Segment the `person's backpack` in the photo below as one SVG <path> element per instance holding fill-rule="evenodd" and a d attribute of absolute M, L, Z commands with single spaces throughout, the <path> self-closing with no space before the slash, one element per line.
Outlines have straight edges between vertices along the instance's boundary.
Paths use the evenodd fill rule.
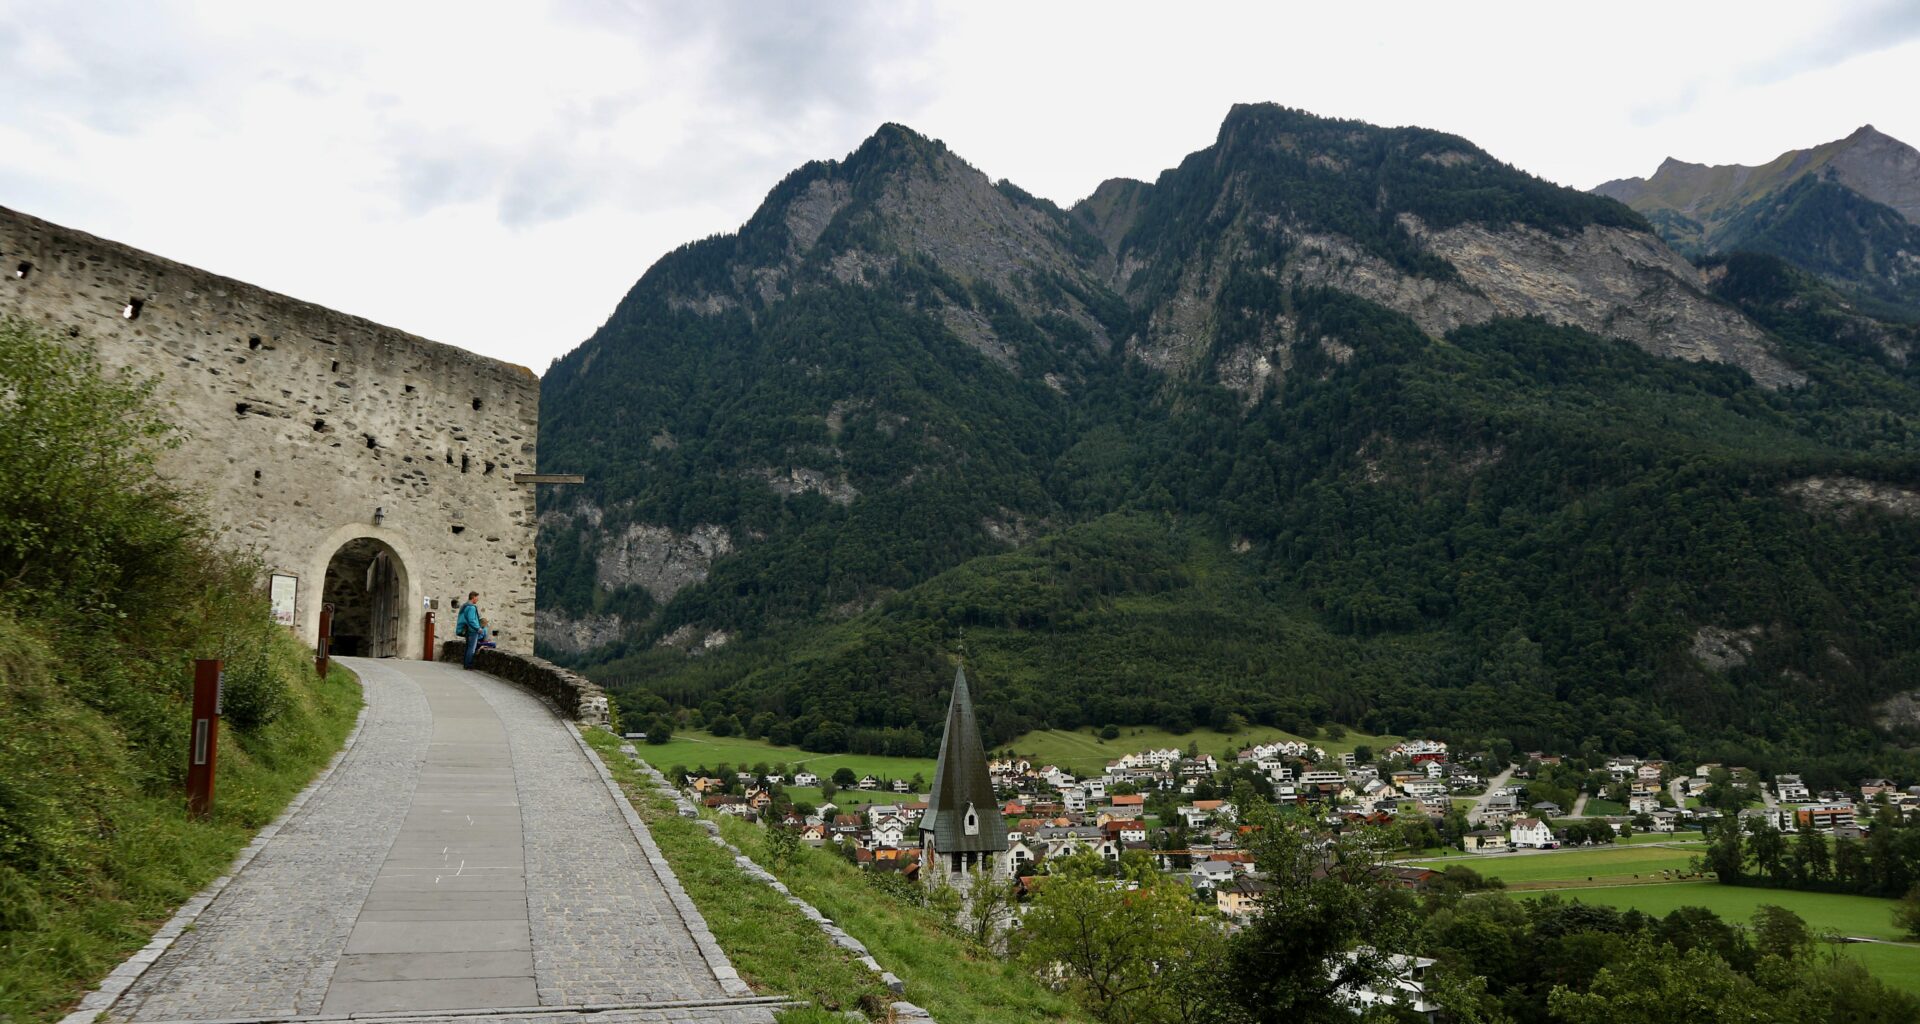
<path fill-rule="evenodd" d="M 455 632 L 455 636 L 459 638 L 464 638 L 468 635 L 469 627 L 463 614 L 457 613 Z"/>

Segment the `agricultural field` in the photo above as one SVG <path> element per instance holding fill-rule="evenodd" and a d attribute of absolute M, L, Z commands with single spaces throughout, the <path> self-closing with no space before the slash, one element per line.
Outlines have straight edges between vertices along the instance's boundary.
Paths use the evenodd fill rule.
<path fill-rule="evenodd" d="M 676 765 L 714 767 L 723 763 L 740 768 L 763 762 L 769 765 L 786 764 L 790 772 L 803 768 L 825 778 L 841 767 L 849 767 L 858 777 L 870 774 L 886 779 L 901 778 L 910 779 L 917 773 L 930 781 L 935 765 L 934 759 L 847 754 L 819 754 L 741 737 L 714 737 L 703 731 L 675 732 L 672 739 L 664 744 L 636 743 L 640 756 L 664 772 Z"/>
<path fill-rule="evenodd" d="M 786 764 L 791 772 L 802 767 L 824 777 L 844 765 L 859 775 L 911 779 L 916 773 L 930 780 L 935 764 L 933 759 L 850 754 L 820 754 L 742 737 L 715 737 L 703 730 L 678 731 L 666 745 L 639 744 L 641 756 L 664 771 L 677 764 L 689 766 Z M 1255 726 L 1229 735 L 1201 729 L 1178 735 L 1154 727 L 1124 728 L 1117 739 L 1103 742 L 1092 729 L 1038 731 L 1024 734 L 1006 746 L 1040 763 L 1054 764 L 1080 775 L 1100 772 L 1108 762 L 1130 752 L 1171 747 L 1183 749 L 1196 741 L 1203 752 L 1215 755 L 1246 744 L 1304 739 L 1277 728 Z M 1348 732 L 1342 740 L 1318 739 L 1306 740 L 1335 754 L 1349 752 L 1357 745 L 1371 745 L 1377 752 L 1398 742 L 1400 737 Z"/>
<path fill-rule="evenodd" d="M 832 803 L 846 813 L 875 804 L 893 804 L 917 802 L 924 802 L 928 796 L 926 792 L 902 794 L 885 791 L 838 790 L 832 797 Z M 788 798 L 798 803 L 806 803 L 819 806 L 823 801 L 820 787 L 797 787 L 789 786 L 784 789 Z"/>
<path fill-rule="evenodd" d="M 1920 992 L 1920 947 L 1905 944 L 1851 943 L 1839 947 L 1844 954 L 1860 962 L 1871 973 L 1891 986 L 1910 992 Z"/>
<path fill-rule="evenodd" d="M 1492 855 L 1457 855 L 1412 863 L 1437 868 L 1463 864 L 1488 877 L 1499 878 L 1511 889 L 1562 888 L 1575 886 L 1608 885 L 1669 878 L 1688 871 L 1692 860 L 1705 846 L 1700 843 L 1688 843 L 1675 847 L 1646 845 L 1579 848 L 1548 852 Z"/>
<path fill-rule="evenodd" d="M 1619 845 L 1641 845 L 1661 843 L 1696 842 L 1701 843 L 1706 839 L 1703 831 L 1680 831 L 1672 833 L 1641 833 L 1617 839 Z"/>
<path fill-rule="evenodd" d="M 1560 891 L 1561 896 L 1589 903 L 1636 909 L 1660 917 L 1681 906 L 1703 906 L 1730 921 L 1746 923 L 1757 906 L 1770 904 L 1783 907 L 1801 916 L 1817 932 L 1835 931 L 1843 935 L 1895 940 L 1903 938 L 1891 921 L 1893 901 L 1876 897 L 1727 885 L 1705 881 L 1582 888 Z M 1540 890 L 1523 894 L 1528 897 L 1539 896 Z"/>
<path fill-rule="evenodd" d="M 1367 734 L 1349 730 L 1339 741 L 1323 737 L 1309 739 L 1275 727 L 1253 726 L 1228 734 L 1200 728 L 1180 735 L 1162 729 L 1143 727 L 1123 727 L 1115 740 L 1102 740 L 1091 726 L 1077 730 L 1044 730 L 1025 733 L 1005 746 L 1039 763 L 1054 764 L 1080 775 L 1103 770 L 1107 763 L 1131 752 L 1172 747 L 1183 750 L 1196 742 L 1201 752 L 1218 756 L 1224 751 L 1255 743 L 1295 740 L 1323 747 L 1329 754 L 1350 753 L 1359 745 L 1369 745 L 1376 753 L 1400 741 L 1401 737 Z"/>
<path fill-rule="evenodd" d="M 1558 890 L 1557 895 L 1584 902 L 1638 910 L 1657 917 L 1683 906 L 1705 907 L 1730 922 L 1747 923 L 1758 906 L 1772 904 L 1797 913 L 1817 932 L 1890 940 L 1904 938 L 1890 920 L 1893 901 L 1874 897 L 1723 885 L 1703 881 L 1660 884 L 1608 886 Z M 1887 983 L 1911 992 L 1920 992 L 1920 944 L 1848 943 L 1838 947 L 1842 954 L 1854 958 Z M 1537 897 L 1550 890 L 1537 890 L 1519 894 L 1523 897 Z"/>

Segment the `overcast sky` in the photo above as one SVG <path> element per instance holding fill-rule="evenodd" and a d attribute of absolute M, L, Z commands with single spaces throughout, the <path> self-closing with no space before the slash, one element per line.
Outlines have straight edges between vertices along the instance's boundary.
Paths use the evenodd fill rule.
<path fill-rule="evenodd" d="M 1724 3 L 1491 4 L 909 3 L 569 0 L 504 3 L 39 2 L 0 0 L 0 204 L 227 275 L 540 370 L 590 335 L 642 271 L 677 244 L 740 225 L 783 174 L 810 158 L 840 158 L 887 120 L 942 139 L 982 171 L 1067 205 L 1112 176 L 1149 178 L 1210 141 L 1230 103 L 1262 100 L 1389 125 L 1416 124 L 1461 134 L 1517 166 L 1572 187 L 1651 172 L 1667 154 L 1704 163 L 1752 162 L 1845 135 L 1863 123 L 1920 145 L 1920 2 Z"/>

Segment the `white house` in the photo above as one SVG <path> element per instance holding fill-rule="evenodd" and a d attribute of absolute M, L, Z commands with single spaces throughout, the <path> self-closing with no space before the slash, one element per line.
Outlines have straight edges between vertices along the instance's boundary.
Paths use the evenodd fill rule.
<path fill-rule="evenodd" d="M 1513 820 L 1509 830 L 1510 844 L 1517 849 L 1553 849 L 1559 845 L 1547 823 L 1537 818 L 1524 817 Z"/>
<path fill-rule="evenodd" d="M 797 787 L 811 787 L 818 786 L 820 782 L 819 778 L 815 773 L 804 771 L 799 771 L 794 776 L 793 784 Z"/>
<path fill-rule="evenodd" d="M 1235 874 L 1234 866 L 1229 862 L 1207 860 L 1194 862 L 1189 872 L 1197 883 L 1209 887 L 1217 887 L 1231 882 Z"/>
<path fill-rule="evenodd" d="M 1633 814 L 1651 814 L 1660 809 L 1658 796 L 1649 794 L 1631 795 L 1629 802 L 1629 811 Z"/>
<path fill-rule="evenodd" d="M 903 843 L 906 831 L 904 823 L 897 817 L 889 817 L 874 824 L 871 831 L 872 845 L 876 847 L 900 847 Z"/>

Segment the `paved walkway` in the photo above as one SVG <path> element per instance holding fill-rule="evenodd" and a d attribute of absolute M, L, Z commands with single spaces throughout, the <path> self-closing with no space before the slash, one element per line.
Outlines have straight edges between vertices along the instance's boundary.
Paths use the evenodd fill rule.
<path fill-rule="evenodd" d="M 592 1006 L 597 1021 L 770 1023 L 772 1007 L 738 997 L 742 988 L 670 872 L 658 872 L 632 830 L 636 823 L 570 729 L 528 692 L 491 677 L 432 662 L 341 659 L 361 676 L 369 709 L 356 744 L 304 805 L 110 1011 L 113 1021 L 249 1020 L 381 1015 L 439 1010 L 462 1020 L 566 1021 Z"/>

